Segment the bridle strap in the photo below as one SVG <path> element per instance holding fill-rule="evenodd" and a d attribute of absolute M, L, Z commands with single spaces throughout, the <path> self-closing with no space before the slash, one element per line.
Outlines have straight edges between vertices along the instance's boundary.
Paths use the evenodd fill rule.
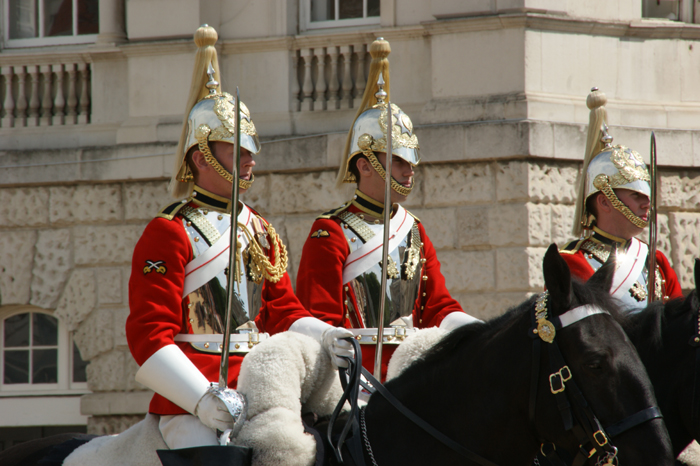
<path fill-rule="evenodd" d="M 426 422 L 406 407 L 396 398 L 377 380 L 369 373 L 366 369 L 362 368 L 362 374 L 374 387 L 377 393 L 381 395 L 398 411 L 422 429 L 439 441 L 468 460 L 484 466 L 497 466 L 496 464 L 467 449 L 438 430 Z"/>
<path fill-rule="evenodd" d="M 659 418 L 659 419 L 664 418 L 660 410 L 656 405 L 642 410 L 612 425 L 605 428 L 605 430 L 610 437 L 613 438 L 632 428 L 651 420 Z"/>
<path fill-rule="evenodd" d="M 689 341 L 690 345 L 696 348 L 695 353 L 694 376 L 691 409 L 691 426 L 696 432 L 700 426 L 700 400 L 698 400 L 698 388 L 700 385 L 700 307 L 697 311 L 697 323 L 696 332 Z M 693 299 L 689 297 L 688 299 Z"/>

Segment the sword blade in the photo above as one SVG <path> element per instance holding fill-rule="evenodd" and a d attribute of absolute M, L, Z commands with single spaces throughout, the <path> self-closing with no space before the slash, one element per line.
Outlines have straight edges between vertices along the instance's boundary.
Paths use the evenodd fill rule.
<path fill-rule="evenodd" d="M 389 247 L 390 221 L 392 208 L 391 197 L 392 161 L 393 156 L 392 131 L 392 117 L 391 104 L 387 100 L 387 142 L 385 162 L 385 183 L 384 206 L 384 221 L 382 257 L 382 270 L 381 293 L 377 341 L 375 357 L 374 376 L 377 380 L 381 381 L 381 368 L 383 343 L 384 320 L 386 309 L 386 300 L 388 259 Z"/>
<path fill-rule="evenodd" d="M 650 162 L 650 199 L 649 222 L 649 245 L 648 268 L 648 293 L 647 302 L 650 303 L 654 301 L 656 296 L 656 258 L 657 228 L 657 165 L 656 142 L 654 131 L 651 132 Z"/>
<path fill-rule="evenodd" d="M 234 306 L 240 311 L 241 303 L 234 291 L 234 287 L 237 282 L 236 280 L 238 263 L 236 259 L 237 243 L 237 226 L 239 191 L 240 153 L 240 101 L 239 90 L 237 86 L 236 90 L 235 109 L 235 139 L 233 173 L 230 236 L 228 280 L 227 295 L 227 304 L 224 327 L 222 352 L 219 375 L 219 389 L 227 389 L 229 362 L 231 323 Z"/>

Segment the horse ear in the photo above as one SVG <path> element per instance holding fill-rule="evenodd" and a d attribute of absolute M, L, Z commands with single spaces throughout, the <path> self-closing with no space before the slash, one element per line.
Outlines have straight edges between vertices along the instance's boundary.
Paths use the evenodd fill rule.
<path fill-rule="evenodd" d="M 553 315 L 558 315 L 569 309 L 571 302 L 571 276 L 569 268 L 567 264 L 559 253 L 556 244 L 552 244 L 546 251 L 543 262 L 543 272 L 546 288 L 549 293 L 549 309 Z"/>
<path fill-rule="evenodd" d="M 609 292 L 612 285 L 612 282 L 615 270 L 615 265 L 617 253 L 617 247 L 614 246 L 607 260 L 591 277 L 587 282 L 587 286 L 607 292 Z"/>

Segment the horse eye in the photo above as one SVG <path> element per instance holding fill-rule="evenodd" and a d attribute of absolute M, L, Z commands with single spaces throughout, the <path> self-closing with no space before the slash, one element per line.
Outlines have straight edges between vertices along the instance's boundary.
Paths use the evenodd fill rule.
<path fill-rule="evenodd" d="M 593 361 L 595 362 L 586 363 L 585 366 L 587 369 L 594 370 L 599 370 L 601 369 L 601 365 L 599 361 Z"/>

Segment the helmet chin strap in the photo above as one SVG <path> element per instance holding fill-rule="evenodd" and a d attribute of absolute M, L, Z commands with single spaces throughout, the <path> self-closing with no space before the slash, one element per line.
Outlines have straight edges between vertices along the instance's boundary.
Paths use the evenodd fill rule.
<path fill-rule="evenodd" d="M 613 207 L 621 213 L 634 225 L 639 228 L 648 228 L 648 222 L 639 217 L 630 210 L 616 195 L 614 191 L 610 186 L 608 175 L 604 175 L 600 174 L 594 180 L 594 186 L 602 192 L 611 203 Z"/>
<path fill-rule="evenodd" d="M 367 150 L 362 153 L 367 157 L 369 162 L 374 169 L 379 175 L 382 179 L 386 179 L 386 173 L 383 167 L 377 158 L 373 151 Z M 391 187 L 394 191 L 403 196 L 408 196 L 412 190 L 413 186 L 413 182 L 410 187 L 406 187 L 398 183 L 392 175 L 391 182 Z"/>
<path fill-rule="evenodd" d="M 213 167 L 217 174 L 218 174 L 226 180 L 231 183 L 233 182 L 233 174 L 225 169 L 213 155 L 208 145 L 207 140 L 211 131 L 207 125 L 201 125 L 198 129 L 196 135 L 198 142 L 198 147 L 204 156 L 206 162 Z M 239 188 L 247 190 L 251 187 L 254 181 L 254 176 L 251 172 L 251 180 L 238 179 Z"/>

